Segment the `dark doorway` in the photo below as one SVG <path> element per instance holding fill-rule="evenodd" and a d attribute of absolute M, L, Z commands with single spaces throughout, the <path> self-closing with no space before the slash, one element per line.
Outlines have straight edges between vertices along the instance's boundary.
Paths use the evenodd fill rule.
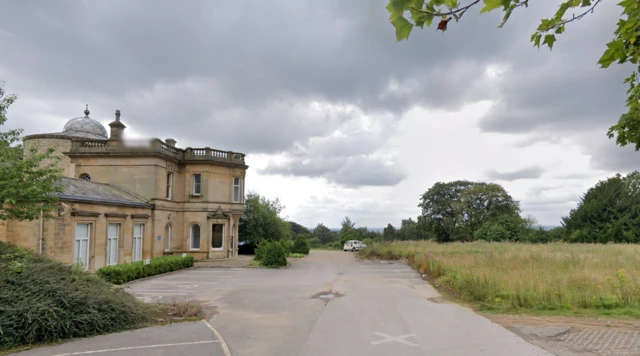
<path fill-rule="evenodd" d="M 223 239 L 224 225 L 222 224 L 214 224 L 213 223 L 212 228 L 211 249 L 222 249 L 223 247 Z"/>

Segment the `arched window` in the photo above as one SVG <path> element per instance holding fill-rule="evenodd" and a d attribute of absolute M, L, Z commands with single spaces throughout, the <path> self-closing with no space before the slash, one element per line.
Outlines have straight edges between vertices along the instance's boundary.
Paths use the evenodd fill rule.
<path fill-rule="evenodd" d="M 170 251 L 171 247 L 172 225 L 168 223 L 166 226 L 165 231 L 165 238 L 164 247 L 165 251 Z"/>
<path fill-rule="evenodd" d="M 84 173 L 79 176 L 79 179 L 87 181 L 91 181 L 91 180 L 90 176 L 86 173 Z"/>
<path fill-rule="evenodd" d="M 199 224 L 195 224 L 191 226 L 190 231 L 190 249 L 193 250 L 199 250 L 200 248 L 200 232 L 201 230 Z"/>

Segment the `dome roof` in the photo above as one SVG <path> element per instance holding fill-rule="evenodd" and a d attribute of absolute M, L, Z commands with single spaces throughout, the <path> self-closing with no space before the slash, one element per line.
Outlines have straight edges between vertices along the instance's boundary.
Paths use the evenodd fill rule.
<path fill-rule="evenodd" d="M 72 119 L 67 122 L 64 126 L 63 130 L 63 134 L 74 136 L 78 136 L 83 137 L 97 139 L 108 139 L 107 131 L 104 126 L 97 121 L 89 117 L 90 112 L 87 107 L 84 112 L 85 116 Z"/>

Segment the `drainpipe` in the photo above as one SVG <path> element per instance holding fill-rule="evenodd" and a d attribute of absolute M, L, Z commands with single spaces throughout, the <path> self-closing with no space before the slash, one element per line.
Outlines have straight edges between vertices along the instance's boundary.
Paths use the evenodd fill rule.
<path fill-rule="evenodd" d="M 43 245 L 43 212 L 41 209 L 40 216 L 40 220 L 39 239 L 39 254 L 42 255 Z"/>

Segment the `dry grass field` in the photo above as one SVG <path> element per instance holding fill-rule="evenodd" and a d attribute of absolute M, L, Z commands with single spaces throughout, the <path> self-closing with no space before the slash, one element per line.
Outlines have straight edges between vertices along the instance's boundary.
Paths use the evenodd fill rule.
<path fill-rule="evenodd" d="M 373 244 L 359 253 L 361 258 L 405 260 L 418 271 L 428 275 L 437 287 L 453 297 L 476 304 L 481 310 L 503 312 L 529 312 L 566 315 L 594 314 L 623 317 L 640 317 L 640 245 L 609 244 L 605 245 L 556 243 L 547 244 L 495 243 L 484 242 L 439 244 L 429 241 L 404 241 L 391 243 Z"/>

